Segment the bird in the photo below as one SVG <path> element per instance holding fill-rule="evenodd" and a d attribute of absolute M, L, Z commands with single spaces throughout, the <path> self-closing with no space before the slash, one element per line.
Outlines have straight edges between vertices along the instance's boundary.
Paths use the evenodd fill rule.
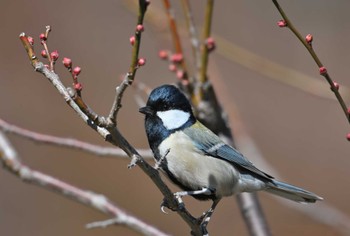
<path fill-rule="evenodd" d="M 213 204 L 209 210 L 204 214 L 207 219 L 202 222 L 208 221 L 217 204 L 222 198 L 245 192 L 264 191 L 300 203 L 313 203 L 323 198 L 309 191 L 277 180 L 273 177 L 259 169 L 242 154 L 233 147 L 223 142 L 218 136 L 196 119 L 189 101 L 179 89 L 173 85 L 166 84 L 153 89 L 149 96 L 145 107 L 140 107 L 139 112 L 145 114 L 145 129 L 149 144 L 159 168 L 174 183 L 184 191 L 173 193 L 182 204 L 182 197 L 189 195 L 200 200 L 212 200 Z"/>

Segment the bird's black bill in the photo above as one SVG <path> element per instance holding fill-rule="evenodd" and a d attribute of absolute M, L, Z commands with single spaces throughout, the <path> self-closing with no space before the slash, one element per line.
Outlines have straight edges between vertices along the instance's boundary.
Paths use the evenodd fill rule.
<path fill-rule="evenodd" d="M 139 109 L 140 114 L 141 113 L 147 115 L 152 115 L 154 114 L 154 110 L 150 107 L 148 106 L 146 106 Z"/>

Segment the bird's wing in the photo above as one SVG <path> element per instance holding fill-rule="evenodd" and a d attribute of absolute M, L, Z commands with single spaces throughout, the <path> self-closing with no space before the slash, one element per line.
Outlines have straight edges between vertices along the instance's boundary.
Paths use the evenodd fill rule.
<path fill-rule="evenodd" d="M 196 145 L 196 147 L 202 151 L 207 155 L 227 161 L 237 167 L 242 168 L 264 178 L 268 178 L 269 179 L 273 178 L 273 177 L 265 173 L 254 166 L 250 161 L 234 148 L 222 142 L 222 140 L 215 134 L 198 121 L 195 124 L 188 128 L 183 130 L 185 134 L 189 136 L 193 140 Z"/>

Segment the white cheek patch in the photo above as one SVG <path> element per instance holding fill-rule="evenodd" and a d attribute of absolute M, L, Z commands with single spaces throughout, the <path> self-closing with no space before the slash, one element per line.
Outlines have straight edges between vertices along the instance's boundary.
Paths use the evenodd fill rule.
<path fill-rule="evenodd" d="M 157 115 L 162 121 L 164 126 L 169 130 L 176 129 L 180 127 L 185 124 L 188 120 L 190 116 L 190 113 L 179 110 L 174 109 L 174 110 L 163 111 L 159 111 L 158 110 Z"/>

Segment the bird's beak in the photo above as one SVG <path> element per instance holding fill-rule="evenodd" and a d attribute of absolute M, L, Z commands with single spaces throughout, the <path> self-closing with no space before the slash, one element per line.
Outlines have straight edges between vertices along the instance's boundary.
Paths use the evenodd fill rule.
<path fill-rule="evenodd" d="M 154 110 L 150 107 L 148 106 L 144 106 L 146 107 L 141 107 L 139 110 L 140 113 L 147 115 L 152 115 L 154 114 Z"/>

